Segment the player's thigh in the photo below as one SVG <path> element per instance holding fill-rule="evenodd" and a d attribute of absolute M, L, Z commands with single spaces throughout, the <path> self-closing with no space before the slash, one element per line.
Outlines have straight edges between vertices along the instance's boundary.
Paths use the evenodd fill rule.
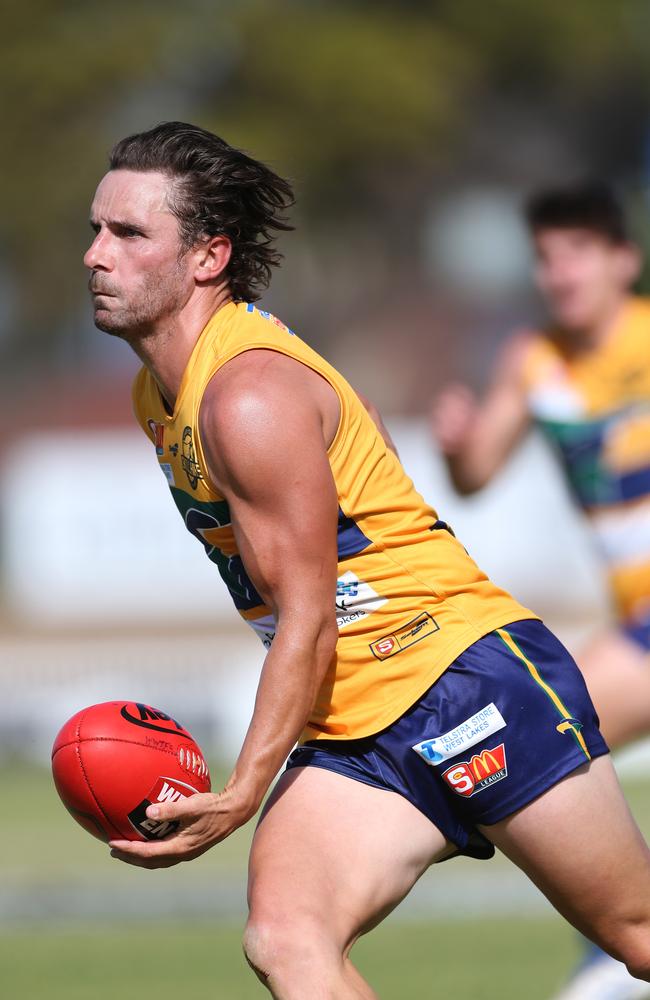
<path fill-rule="evenodd" d="M 610 758 L 604 756 L 582 766 L 531 803 L 498 824 L 481 827 L 487 837 L 532 879 L 560 912 L 579 929 L 609 949 L 617 948 L 617 934 L 631 927 L 638 927 L 647 934 L 650 927 L 650 852 L 628 809 Z"/>
<path fill-rule="evenodd" d="M 397 793 L 372 786 L 317 766 L 297 767 L 282 776 L 264 812 L 253 841 L 249 867 L 249 902 L 252 924 L 287 923 L 317 926 L 343 953 L 359 935 L 378 923 L 405 895 L 426 868 L 455 849 L 423 813 Z"/>
<path fill-rule="evenodd" d="M 577 659 L 599 717 L 601 730 L 610 747 L 620 746 L 647 733 L 650 728 L 650 653 L 622 632 L 615 629 L 611 629 L 598 634 L 580 652 Z"/>

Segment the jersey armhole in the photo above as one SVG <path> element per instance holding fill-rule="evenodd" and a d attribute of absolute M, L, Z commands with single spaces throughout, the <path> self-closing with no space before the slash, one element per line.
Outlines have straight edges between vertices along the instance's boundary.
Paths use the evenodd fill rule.
<path fill-rule="evenodd" d="M 219 358 L 217 363 L 210 371 L 205 383 L 202 394 L 197 403 L 195 416 L 196 426 L 195 446 L 200 467 L 206 476 L 208 468 L 202 443 L 200 427 L 200 412 L 204 394 L 208 386 L 219 370 L 236 357 L 254 350 L 268 350 L 286 356 L 307 368 L 323 378 L 336 394 L 339 404 L 339 422 L 334 436 L 327 450 L 328 459 L 332 461 L 340 449 L 343 441 L 348 420 L 349 408 L 343 392 L 340 388 L 328 375 L 324 369 L 303 359 L 273 343 L 254 342 L 238 346 L 237 350 Z M 209 479 L 210 487 L 214 492 L 219 493 Z"/>

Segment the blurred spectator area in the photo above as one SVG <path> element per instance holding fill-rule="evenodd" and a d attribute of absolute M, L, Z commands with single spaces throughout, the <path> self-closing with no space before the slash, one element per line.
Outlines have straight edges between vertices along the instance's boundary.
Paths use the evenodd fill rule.
<path fill-rule="evenodd" d="M 102 419 L 115 401 L 128 413 L 124 393 L 115 391 L 103 403 L 97 390 L 87 412 L 69 391 L 65 413 L 79 413 L 79 427 L 71 419 L 57 428 L 52 405 L 48 429 L 20 427 L 3 453 L 0 486 L 2 595 L 0 645 L 0 745 L 46 759 L 51 739 L 63 719 L 86 703 L 117 698 L 149 701 L 190 720 L 209 748 L 223 759 L 232 759 L 250 714 L 263 648 L 236 614 L 216 569 L 183 526 L 157 464 L 153 449 L 139 429 Z M 582 522 L 570 506 L 542 442 L 533 437 L 494 486 L 476 499 L 461 501 L 453 495 L 422 420 L 395 417 L 389 422 L 405 465 L 422 492 L 454 526 L 469 551 L 496 580 L 545 617 L 569 641 L 577 642 L 607 618 L 606 602 Z"/>

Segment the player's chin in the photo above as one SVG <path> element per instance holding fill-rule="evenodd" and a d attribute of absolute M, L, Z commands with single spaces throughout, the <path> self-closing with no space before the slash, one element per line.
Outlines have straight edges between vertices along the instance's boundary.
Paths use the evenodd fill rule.
<path fill-rule="evenodd" d="M 109 311 L 109 310 L 96 307 L 94 313 L 94 325 L 100 330 L 114 336 L 123 336 L 125 328 L 125 324 L 121 323 L 119 317 Z"/>

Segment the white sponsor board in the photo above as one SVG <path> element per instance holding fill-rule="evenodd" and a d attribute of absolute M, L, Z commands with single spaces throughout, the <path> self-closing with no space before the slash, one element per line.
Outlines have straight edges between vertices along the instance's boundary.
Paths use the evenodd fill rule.
<path fill-rule="evenodd" d="M 233 624 L 239 619 L 215 566 L 206 558 L 201 546 L 184 528 L 157 462 L 154 446 L 136 426 L 132 431 L 44 431 L 20 437 L 3 456 L 0 480 L 0 544 L 3 593 L 12 613 L 46 625 L 90 624 L 129 621 L 184 623 L 209 620 Z M 450 524 L 481 567 L 564 635 L 565 624 L 583 633 L 601 625 L 608 612 L 604 588 L 594 559 L 593 542 L 585 533 L 584 522 L 568 504 L 557 470 L 537 438 L 523 446 L 495 485 L 467 503 L 453 495 L 440 458 L 434 453 L 427 423 L 403 418 L 389 421 L 404 466 L 420 491 Z M 350 596 L 343 594 L 337 617 L 343 630 L 378 607 L 380 599 L 370 587 L 353 607 Z"/>
<path fill-rule="evenodd" d="M 116 621 L 157 622 L 166 626 L 210 619 L 237 622 L 238 616 L 216 566 L 207 559 L 202 545 L 187 532 L 160 471 L 153 446 L 136 427 L 133 431 L 41 433 L 21 439 L 4 460 L 0 490 L 2 568 L 9 609 L 24 619 L 53 624 L 109 624 Z"/>

